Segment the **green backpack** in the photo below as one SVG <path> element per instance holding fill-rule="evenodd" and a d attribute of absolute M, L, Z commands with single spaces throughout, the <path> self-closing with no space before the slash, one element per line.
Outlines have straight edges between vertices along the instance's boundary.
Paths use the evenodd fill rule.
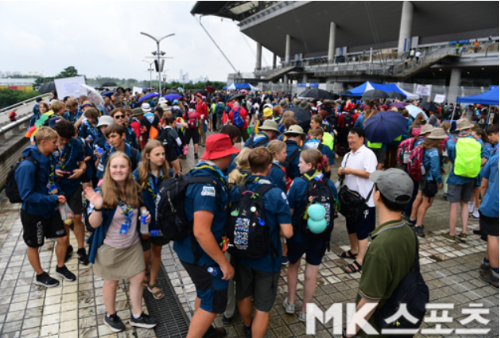
<path fill-rule="evenodd" d="M 470 178 L 474 178 L 478 176 L 481 168 L 481 144 L 473 138 L 470 138 L 459 138 L 456 142 L 456 157 L 454 165 L 454 173 L 458 176 Z"/>

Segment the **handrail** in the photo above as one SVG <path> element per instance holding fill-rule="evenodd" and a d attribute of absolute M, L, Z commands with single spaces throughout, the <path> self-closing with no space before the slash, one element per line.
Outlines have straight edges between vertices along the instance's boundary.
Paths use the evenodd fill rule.
<path fill-rule="evenodd" d="M 7 107 L 0 109 L 0 114 L 6 113 L 8 111 L 16 107 L 35 100 L 38 98 L 42 98 L 50 95 L 49 93 L 45 93 L 31 98 L 17 103 Z"/>
<path fill-rule="evenodd" d="M 28 121 L 32 118 L 33 114 L 31 114 L 29 115 L 24 117 L 14 122 L 8 124 L 2 127 L 0 127 L 0 135 L 2 135 L 11 130 L 23 124 Z"/>

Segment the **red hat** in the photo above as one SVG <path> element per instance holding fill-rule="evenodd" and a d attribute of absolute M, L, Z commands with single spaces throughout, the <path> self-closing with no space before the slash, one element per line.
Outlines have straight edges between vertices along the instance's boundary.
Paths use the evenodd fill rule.
<path fill-rule="evenodd" d="M 204 153 L 201 157 L 201 159 L 208 160 L 218 159 L 233 154 L 237 154 L 240 150 L 234 147 L 229 136 L 225 134 L 213 134 L 208 137 L 206 141 L 206 149 Z"/>
<path fill-rule="evenodd" d="M 351 103 L 347 103 L 349 104 L 345 105 L 344 109 L 347 111 L 349 111 L 355 108 L 355 106 Z"/>
<path fill-rule="evenodd" d="M 196 93 L 195 96 L 201 98 L 203 98 L 203 95 L 200 93 Z"/>
<path fill-rule="evenodd" d="M 483 105 L 479 104 L 478 103 L 477 108 L 481 109 L 483 107 L 481 106 Z"/>

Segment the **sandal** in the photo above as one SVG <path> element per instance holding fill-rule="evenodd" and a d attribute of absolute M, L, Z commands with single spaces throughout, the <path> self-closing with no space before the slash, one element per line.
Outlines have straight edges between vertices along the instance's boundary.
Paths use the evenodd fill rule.
<path fill-rule="evenodd" d="M 349 264 L 345 267 L 343 269 L 345 272 L 349 274 L 359 272 L 362 270 L 362 267 L 356 260 L 352 262 L 354 263 Z M 350 271 L 346 269 L 349 268 L 350 270 Z"/>
<path fill-rule="evenodd" d="M 149 285 L 148 290 L 149 291 L 152 293 L 154 299 L 155 298 L 157 300 L 162 299 L 164 296 L 164 294 L 162 290 L 157 284 L 152 284 L 154 285 Z M 158 291 L 154 292 L 153 291 L 154 288 L 158 288 Z M 161 294 L 161 296 L 157 296 L 160 294 Z"/>
<path fill-rule="evenodd" d="M 349 251 L 344 251 L 341 253 L 337 254 L 340 258 L 349 259 L 354 259 L 356 258 L 358 254 L 357 253 L 355 254 L 352 253 L 351 250 L 347 250 Z"/>
<path fill-rule="evenodd" d="M 143 280 L 143 288 L 148 288 L 149 286 L 149 281 L 150 283 L 149 276 L 150 278 L 150 273 L 148 272 L 149 273 L 145 273 L 145 277 L 148 277 L 148 280 L 144 279 Z"/>

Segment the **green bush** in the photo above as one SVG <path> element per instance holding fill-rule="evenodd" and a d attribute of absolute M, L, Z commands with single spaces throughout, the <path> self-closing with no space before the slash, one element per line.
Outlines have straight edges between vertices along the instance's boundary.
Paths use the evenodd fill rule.
<path fill-rule="evenodd" d="M 17 103 L 37 96 L 40 95 L 37 91 L 25 92 L 20 90 L 6 89 L 0 89 L 0 109 L 4 108 Z"/>

